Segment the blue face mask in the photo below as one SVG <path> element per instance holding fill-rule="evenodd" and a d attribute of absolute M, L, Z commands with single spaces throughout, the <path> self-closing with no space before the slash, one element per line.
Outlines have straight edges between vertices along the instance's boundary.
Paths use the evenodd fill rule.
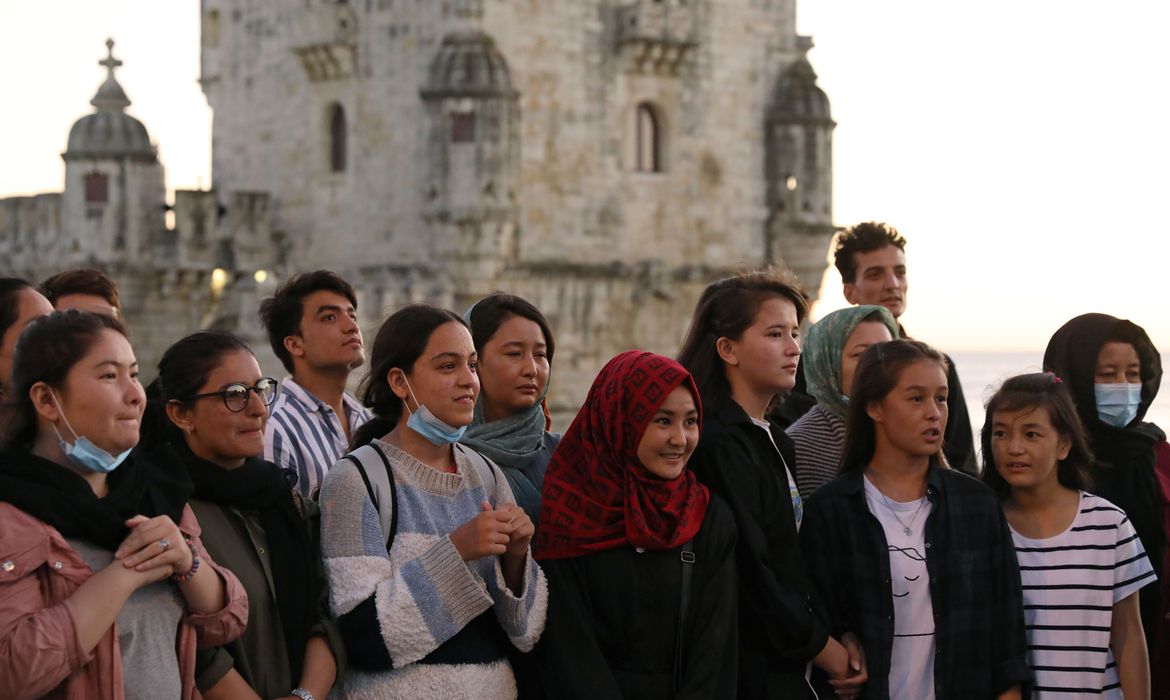
<path fill-rule="evenodd" d="M 1142 383 L 1124 383 L 1120 384 L 1095 384 L 1095 396 L 1098 415 L 1101 421 L 1109 425 L 1120 428 L 1126 427 L 1136 418 L 1141 402 L 1141 395 Z"/>
<path fill-rule="evenodd" d="M 415 400 L 417 410 L 410 412 L 407 422 L 407 426 L 433 444 L 439 446 L 452 444 L 459 441 L 467 430 L 467 425 L 455 428 L 438 419 L 426 406 L 418 402 L 407 379 L 407 385 L 411 398 Z"/>
<path fill-rule="evenodd" d="M 76 465 L 82 468 L 95 473 L 109 473 L 120 466 L 133 450 L 129 449 L 115 456 L 98 447 L 87 438 L 82 436 L 78 436 L 70 424 L 54 394 L 54 401 L 57 405 L 66 426 L 74 436 L 74 441 L 71 445 L 61 435 L 54 424 L 53 428 L 59 440 L 60 447 L 68 459 Z"/>

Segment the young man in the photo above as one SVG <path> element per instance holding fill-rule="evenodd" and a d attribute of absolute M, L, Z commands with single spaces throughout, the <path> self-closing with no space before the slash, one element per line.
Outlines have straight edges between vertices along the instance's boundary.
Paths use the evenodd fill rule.
<path fill-rule="evenodd" d="M 844 297 L 853 305 L 871 304 L 885 306 L 897 320 L 906 310 L 908 286 L 905 250 L 906 241 L 893 226 L 884 223 L 868 222 L 856 225 L 839 235 L 834 252 L 835 265 L 842 276 Z M 970 420 L 958 375 L 952 358 L 948 357 L 948 404 L 949 416 L 944 436 L 946 456 L 951 466 L 972 474 L 978 473 Z M 899 321 L 902 337 L 911 338 Z"/>
<path fill-rule="evenodd" d="M 298 475 L 298 487 L 306 497 L 314 497 L 326 472 L 348 449 L 350 437 L 372 415 L 345 391 L 349 373 L 365 361 L 362 335 L 356 319 L 356 295 L 351 285 L 333 272 L 320 270 L 293 276 L 260 306 L 260 317 L 267 331 L 273 351 L 292 376 L 283 381 L 265 431 L 265 458 Z"/>
<path fill-rule="evenodd" d="M 865 222 L 848 229 L 838 236 L 834 252 L 834 261 L 843 281 L 843 295 L 853 305 L 869 304 L 885 306 L 897 320 L 906 310 L 908 284 L 905 251 L 906 240 L 893 227 L 885 223 Z M 953 360 L 948 356 L 948 402 L 949 417 L 944 437 L 946 457 L 951 466 L 971 474 L 978 473 L 969 414 Z M 803 371 L 798 374 L 797 386 L 783 401 L 775 415 L 784 426 L 790 425 L 816 403 L 806 395 Z M 903 339 L 910 337 L 899 322 Z"/>
<path fill-rule="evenodd" d="M 79 309 L 118 318 L 122 317 L 119 291 L 113 280 L 101 271 L 91 268 L 77 268 L 58 273 L 43 281 L 40 286 L 40 291 L 56 310 Z"/>

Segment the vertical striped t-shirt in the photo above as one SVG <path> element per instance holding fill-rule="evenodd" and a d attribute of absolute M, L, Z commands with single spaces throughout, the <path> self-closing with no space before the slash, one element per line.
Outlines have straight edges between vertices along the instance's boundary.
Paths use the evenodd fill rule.
<path fill-rule="evenodd" d="M 1157 579 L 1142 545 L 1125 513 L 1104 498 L 1082 492 L 1079 511 L 1067 531 L 1046 539 L 1029 539 L 1012 530 L 1021 575 L 1029 662 L 1036 678 L 1032 698 L 1062 698 L 1082 696 L 1122 697 L 1118 672 L 1110 644 L 1113 606 Z"/>
<path fill-rule="evenodd" d="M 328 469 L 348 451 L 349 440 L 335 411 L 311 394 L 289 377 L 282 381 L 279 394 L 271 409 L 265 432 L 264 459 L 297 474 L 297 487 L 305 498 L 313 498 Z M 369 420 L 372 414 L 355 399 L 347 394 L 342 395 L 351 434 Z"/>

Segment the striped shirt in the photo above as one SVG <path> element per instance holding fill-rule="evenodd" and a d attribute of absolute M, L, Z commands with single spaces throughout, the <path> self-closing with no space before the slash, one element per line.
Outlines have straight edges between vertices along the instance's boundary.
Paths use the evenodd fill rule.
<path fill-rule="evenodd" d="M 792 438 L 795 448 L 795 477 L 801 497 L 808 499 L 821 486 L 837 477 L 844 450 L 845 438 L 845 422 L 817 404 L 784 431 Z"/>
<path fill-rule="evenodd" d="M 348 451 L 348 439 L 335 411 L 311 394 L 289 377 L 282 382 L 280 392 L 272 408 L 265 432 L 264 458 L 297 474 L 297 487 L 305 497 L 313 497 L 330 466 Z M 342 394 L 351 434 L 371 418 L 372 414 L 350 395 Z"/>
<path fill-rule="evenodd" d="M 1028 659 L 1036 678 L 1032 698 L 1096 695 L 1109 698 L 1123 698 L 1117 667 L 1110 644 L 1113 606 L 1155 580 L 1155 574 L 1131 523 L 1124 512 L 1105 499 L 1082 492 L 1080 510 L 1067 530 L 1051 538 L 1029 539 L 1011 530 L 1020 568 L 1028 643 Z"/>

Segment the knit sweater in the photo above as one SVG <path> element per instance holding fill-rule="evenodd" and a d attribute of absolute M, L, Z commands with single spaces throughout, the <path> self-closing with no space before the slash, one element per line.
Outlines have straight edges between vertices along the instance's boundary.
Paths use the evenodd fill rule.
<path fill-rule="evenodd" d="M 802 498 L 807 499 L 821 486 L 837 477 L 844 450 L 845 436 L 845 423 L 818 404 L 785 430 L 795 445 L 795 478 Z"/>
<path fill-rule="evenodd" d="M 456 449 L 456 473 L 440 472 L 388 443 L 374 441 L 391 463 L 398 501 L 397 531 L 389 553 L 377 510 L 355 465 L 343 458 L 328 471 L 321 490 L 321 545 L 328 582 L 331 606 L 349 650 L 351 667 L 340 693 L 343 698 L 515 698 L 516 684 L 507 656 L 509 644 L 522 651 L 530 651 L 544 629 L 548 595 L 546 579 L 529 552 L 524 583 L 518 596 L 511 593 L 504 580 L 499 557 L 491 556 L 464 563 L 448 535 L 481 512 L 480 502 L 487 500 L 496 507 L 515 502 L 500 468 L 491 465 L 495 483 L 485 485 L 468 457 Z M 380 508 L 391 509 L 394 504 L 382 501 Z"/>

